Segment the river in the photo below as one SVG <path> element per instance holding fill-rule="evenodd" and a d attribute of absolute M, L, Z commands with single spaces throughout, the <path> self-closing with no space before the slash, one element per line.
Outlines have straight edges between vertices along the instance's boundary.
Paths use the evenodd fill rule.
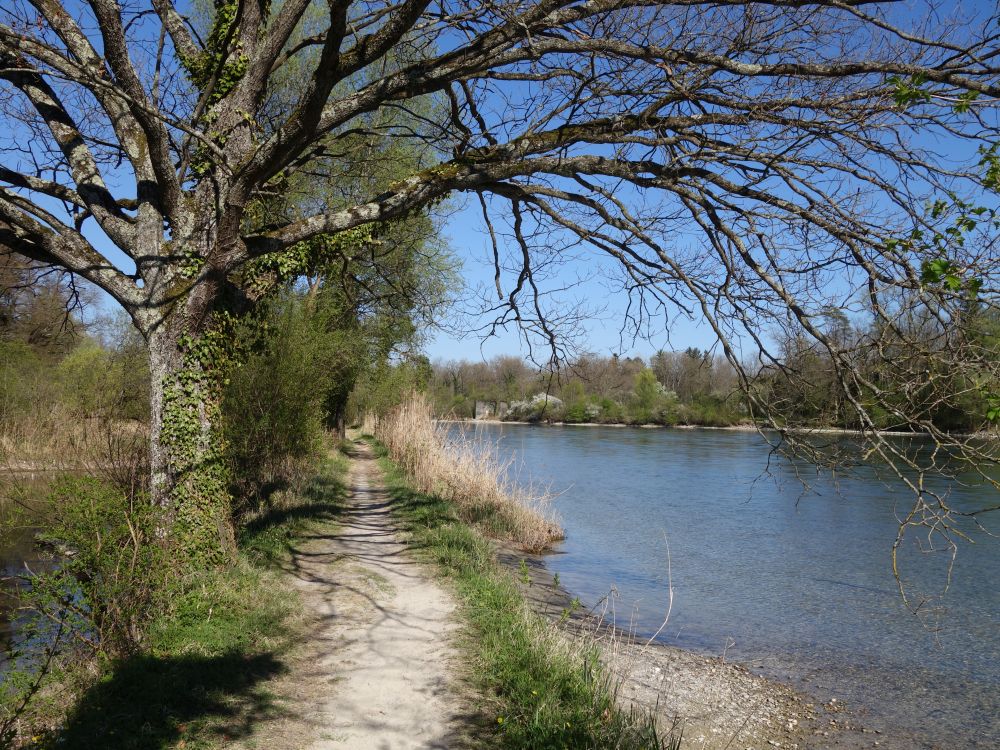
<path fill-rule="evenodd" d="M 499 441 L 503 453 L 515 453 L 520 475 L 559 493 L 553 504 L 568 537 L 546 564 L 564 587 L 590 607 L 615 590 L 617 621 L 648 635 L 661 627 L 673 586 L 673 606 L 660 641 L 739 662 L 758 672 L 787 681 L 821 701 L 844 701 L 868 726 L 883 731 L 881 747 L 948 748 L 1000 748 L 1000 538 L 976 534 L 976 545 L 961 544 L 947 593 L 928 602 L 918 619 L 903 606 L 889 562 L 897 525 L 896 514 L 905 510 L 913 497 L 863 469 L 854 476 L 819 475 L 809 466 L 773 456 L 760 435 L 733 431 L 478 425 L 480 439 Z M 948 566 L 948 552 L 927 552 L 914 532 L 901 549 L 902 571 L 911 595 L 941 594 Z M 968 508 L 982 501 L 984 490 L 954 484 L 950 497 L 955 506 Z M 985 521 L 1000 532 L 999 517 Z"/>
<path fill-rule="evenodd" d="M 11 593 L 13 585 L 29 571 L 43 571 L 53 564 L 51 556 L 41 551 L 35 543 L 35 531 L 30 525 L 33 512 L 40 506 L 54 476 L 52 472 L 20 473 L 5 473 L 0 476 L 0 672 L 6 663 L 5 654 L 16 631 L 15 601 Z"/>

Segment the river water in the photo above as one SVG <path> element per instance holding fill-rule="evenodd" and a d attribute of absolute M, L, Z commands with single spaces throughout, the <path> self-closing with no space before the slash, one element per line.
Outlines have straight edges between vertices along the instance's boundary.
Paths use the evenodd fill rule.
<path fill-rule="evenodd" d="M 881 746 L 922 748 L 1000 748 L 1000 539 L 977 533 L 975 545 L 961 544 L 947 593 L 929 600 L 918 619 L 903 606 L 889 562 L 899 514 L 913 498 L 865 469 L 850 477 L 820 475 L 806 465 L 770 456 L 770 448 L 757 433 L 704 430 L 654 430 L 584 427 L 482 426 L 478 427 L 480 439 L 498 441 L 502 452 L 515 454 L 520 476 L 560 493 L 553 503 L 568 536 L 546 564 L 566 588 L 590 607 L 615 590 L 617 621 L 647 635 L 661 627 L 673 584 L 673 610 L 659 637 L 663 642 L 740 662 L 755 671 L 788 681 L 824 703 L 835 697 L 859 714 L 865 726 L 883 731 Z M 950 556 L 945 551 L 929 552 L 914 532 L 901 549 L 902 570 L 911 596 L 941 594 Z M 985 490 L 955 485 L 950 500 L 965 509 L 983 501 Z M 1000 533 L 1000 517 L 985 522 Z"/>
<path fill-rule="evenodd" d="M 35 542 L 35 531 L 30 525 L 33 514 L 41 504 L 54 475 L 48 472 L 33 473 L 5 474 L 0 475 L 0 675 L 6 662 L 4 655 L 17 629 L 16 621 L 15 599 L 12 593 L 13 586 L 30 571 L 37 572 L 45 570 L 52 565 L 52 557 L 39 549 Z"/>

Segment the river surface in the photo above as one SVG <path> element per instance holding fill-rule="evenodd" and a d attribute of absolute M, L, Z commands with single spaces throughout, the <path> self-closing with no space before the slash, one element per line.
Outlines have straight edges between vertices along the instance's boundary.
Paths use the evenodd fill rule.
<path fill-rule="evenodd" d="M 17 630 L 15 603 L 11 588 L 30 571 L 36 572 L 43 571 L 52 565 L 51 555 L 43 553 L 35 543 L 35 529 L 30 526 L 35 507 L 40 505 L 54 476 L 51 472 L 0 474 L 0 673 L 6 664 L 5 654 Z"/>
<path fill-rule="evenodd" d="M 553 503 L 568 537 L 546 564 L 568 591 L 590 607 L 614 590 L 617 622 L 648 635 L 660 629 L 673 587 L 673 609 L 658 638 L 663 642 L 743 663 L 755 671 L 790 682 L 820 701 L 845 701 L 867 727 L 882 730 L 881 747 L 948 748 L 1000 748 L 1000 539 L 978 533 L 975 545 L 960 545 L 949 590 L 941 596 L 950 554 L 926 551 L 917 532 L 908 536 L 900 555 L 909 595 L 937 594 L 918 619 L 904 608 L 891 570 L 890 553 L 900 514 L 912 500 L 905 490 L 879 480 L 871 469 L 836 479 L 790 460 L 771 456 L 768 444 L 754 432 L 481 425 L 476 428 L 480 439 L 499 442 L 502 453 L 515 453 L 519 475 L 560 494 Z M 971 508 L 988 496 L 985 490 L 955 485 L 949 498 L 958 507 Z M 995 533 L 1000 531 L 1000 518 L 985 520 Z"/>

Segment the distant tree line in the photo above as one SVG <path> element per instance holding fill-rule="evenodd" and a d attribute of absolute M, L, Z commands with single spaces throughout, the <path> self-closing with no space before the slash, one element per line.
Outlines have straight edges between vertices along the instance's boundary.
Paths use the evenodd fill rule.
<path fill-rule="evenodd" d="M 725 359 L 695 348 L 677 352 L 660 351 L 649 358 L 584 354 L 563 366 L 558 373 L 532 367 L 517 357 L 501 356 L 485 362 L 454 361 L 434 363 L 430 389 L 437 413 L 460 418 L 473 418 L 477 401 L 504 403 L 509 408 L 505 418 L 530 421 L 555 421 L 571 423 L 733 425 L 750 419 L 743 400 L 737 396 L 736 373 Z"/>
<path fill-rule="evenodd" d="M 924 424 L 947 432 L 974 432 L 990 428 L 1000 414 L 996 385 L 987 373 L 1000 356 L 1000 317 L 970 301 L 961 320 L 940 320 L 927 311 L 902 304 L 894 328 L 853 322 L 844 311 L 833 307 L 822 311 L 824 334 L 850 362 L 858 378 L 848 379 L 838 376 L 837 365 L 828 347 L 797 332 L 777 335 L 779 358 L 743 364 L 744 373 L 755 373 L 743 389 L 737 372 L 725 358 L 692 346 L 682 351 L 659 351 L 648 358 L 585 354 L 565 364 L 557 373 L 529 365 L 516 356 L 500 356 L 488 361 L 436 361 L 429 387 L 438 415 L 473 419 L 477 401 L 507 405 L 506 419 L 576 423 L 639 424 L 724 426 L 758 422 L 766 426 L 861 428 L 859 406 L 882 430 L 915 429 L 893 409 L 894 400 L 899 402 L 899 413 L 916 405 Z M 976 352 L 982 368 L 970 365 L 960 370 L 942 367 L 938 349 L 955 345 L 955 336 L 963 337 L 962 346 Z M 767 421 L 754 413 L 748 393 L 772 406 Z"/>
<path fill-rule="evenodd" d="M 938 429 L 947 432 L 975 432 L 992 428 L 999 417 L 995 368 L 1000 358 L 1000 318 L 992 308 L 984 308 L 972 296 L 957 314 L 945 316 L 905 299 L 898 304 L 895 325 L 853 323 L 843 311 L 832 307 L 823 311 L 823 332 L 855 374 L 852 378 L 843 378 L 828 348 L 796 332 L 779 337 L 779 360 L 761 365 L 752 388 L 770 403 L 783 424 L 794 426 L 833 426 L 854 429 L 863 427 L 860 415 L 862 409 L 880 430 Z M 949 366 L 945 353 L 960 347 L 966 354 L 961 367 Z M 914 423 L 901 416 L 907 410 L 918 417 Z"/>

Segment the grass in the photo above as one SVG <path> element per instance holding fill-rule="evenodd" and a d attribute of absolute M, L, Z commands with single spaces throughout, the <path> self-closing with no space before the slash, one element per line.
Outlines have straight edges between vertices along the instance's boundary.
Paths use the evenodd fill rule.
<path fill-rule="evenodd" d="M 167 612 L 153 623 L 144 653 L 107 666 L 101 678 L 87 686 L 59 732 L 38 740 L 37 747 L 123 750 L 183 747 L 187 750 L 217 747 L 230 740 L 248 736 L 255 724 L 281 713 L 282 707 L 266 687 L 268 680 L 288 670 L 288 662 L 300 635 L 297 628 L 298 597 L 283 579 L 279 567 L 297 538 L 313 528 L 328 528 L 336 522 L 346 488 L 343 481 L 347 459 L 338 454 L 327 461 L 314 481 L 300 494 L 285 497 L 282 503 L 248 522 L 241 531 L 239 561 L 232 567 L 193 575 L 173 592 Z"/>
<path fill-rule="evenodd" d="M 400 468 L 387 457 L 385 448 L 375 442 L 396 516 L 419 554 L 437 565 L 440 573 L 452 581 L 470 629 L 467 645 L 477 686 L 490 696 L 499 745 L 508 748 L 620 748 L 624 750 L 678 748 L 679 740 L 661 737 L 650 714 L 624 710 L 615 703 L 615 687 L 599 663 L 597 646 L 572 640 L 550 623 L 530 611 L 512 575 L 498 565 L 491 543 L 462 519 L 453 502 L 415 491 Z"/>
<path fill-rule="evenodd" d="M 563 536 L 562 531 L 547 513 L 547 497 L 520 485 L 512 477 L 511 462 L 501 458 L 495 446 L 470 441 L 434 422 L 430 403 L 424 395 L 414 394 L 410 399 L 383 416 L 372 419 L 365 429 L 375 435 L 391 457 L 404 471 L 416 490 L 441 497 L 449 502 L 464 521 L 484 530 L 489 536 L 509 542 L 529 552 L 541 552 Z"/>

